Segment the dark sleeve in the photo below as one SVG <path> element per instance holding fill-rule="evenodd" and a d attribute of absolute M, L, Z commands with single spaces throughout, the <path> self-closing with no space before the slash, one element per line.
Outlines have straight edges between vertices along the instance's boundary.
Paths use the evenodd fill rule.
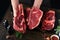
<path fill-rule="evenodd" d="M 43 0 L 41 7 L 41 10 L 46 11 L 50 9 L 51 7 L 51 1 L 49 0 Z"/>
<path fill-rule="evenodd" d="M 32 6 L 34 2 L 34 0 L 19 0 L 19 2 L 25 4 L 29 6 Z"/>

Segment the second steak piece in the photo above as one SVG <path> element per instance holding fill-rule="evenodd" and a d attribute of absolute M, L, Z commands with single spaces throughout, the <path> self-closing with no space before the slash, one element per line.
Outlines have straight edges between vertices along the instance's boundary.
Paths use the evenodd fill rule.
<path fill-rule="evenodd" d="M 23 6 L 24 5 L 20 4 L 18 6 L 18 10 L 17 8 L 18 12 L 16 13 L 16 17 L 14 17 L 13 24 L 13 28 L 17 31 L 23 33 L 26 31 L 26 25 L 24 17 Z"/>
<path fill-rule="evenodd" d="M 29 16 L 27 17 L 28 21 L 28 25 L 30 30 L 31 30 L 37 27 L 38 26 L 43 15 L 43 12 L 39 9 L 36 7 L 35 7 L 31 9 L 30 10 L 31 11 L 27 12 Z M 28 11 L 29 9 L 26 10 Z"/>

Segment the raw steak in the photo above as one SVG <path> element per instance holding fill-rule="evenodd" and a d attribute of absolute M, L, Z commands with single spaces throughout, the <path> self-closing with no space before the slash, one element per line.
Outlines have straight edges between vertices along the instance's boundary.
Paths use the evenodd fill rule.
<path fill-rule="evenodd" d="M 42 22 L 42 30 L 50 30 L 54 28 L 55 18 L 55 11 L 51 10 L 49 10 L 45 15 Z"/>
<path fill-rule="evenodd" d="M 13 18 L 13 28 L 17 31 L 23 33 L 26 31 L 26 25 L 24 17 L 23 5 L 21 4 L 19 4 L 18 8 L 18 12 L 16 13 L 16 17 Z"/>
<path fill-rule="evenodd" d="M 35 7 L 31 9 L 28 8 L 27 11 L 28 17 L 27 18 L 29 29 L 31 30 L 37 27 L 38 26 L 43 15 L 43 12 L 39 9 L 36 7 Z"/>

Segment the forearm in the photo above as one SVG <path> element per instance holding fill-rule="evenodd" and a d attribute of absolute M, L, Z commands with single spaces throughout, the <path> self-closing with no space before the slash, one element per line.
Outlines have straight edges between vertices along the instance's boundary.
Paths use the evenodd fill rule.
<path fill-rule="evenodd" d="M 11 0 L 12 8 L 13 8 L 13 12 L 16 13 L 17 9 L 19 3 L 18 0 Z"/>
<path fill-rule="evenodd" d="M 40 8 L 41 5 L 43 0 L 35 0 L 33 6 L 34 7 Z"/>

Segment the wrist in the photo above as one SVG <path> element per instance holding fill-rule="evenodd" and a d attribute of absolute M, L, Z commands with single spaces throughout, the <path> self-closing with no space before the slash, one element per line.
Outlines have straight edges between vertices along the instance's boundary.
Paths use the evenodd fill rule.
<path fill-rule="evenodd" d="M 43 0 L 35 0 L 33 6 L 34 7 L 40 8 L 41 5 Z"/>
<path fill-rule="evenodd" d="M 34 4 L 33 7 L 41 8 L 40 7 L 40 5 L 36 4 Z"/>
<path fill-rule="evenodd" d="M 16 10 L 13 11 L 13 15 L 15 18 L 18 11 Z"/>

